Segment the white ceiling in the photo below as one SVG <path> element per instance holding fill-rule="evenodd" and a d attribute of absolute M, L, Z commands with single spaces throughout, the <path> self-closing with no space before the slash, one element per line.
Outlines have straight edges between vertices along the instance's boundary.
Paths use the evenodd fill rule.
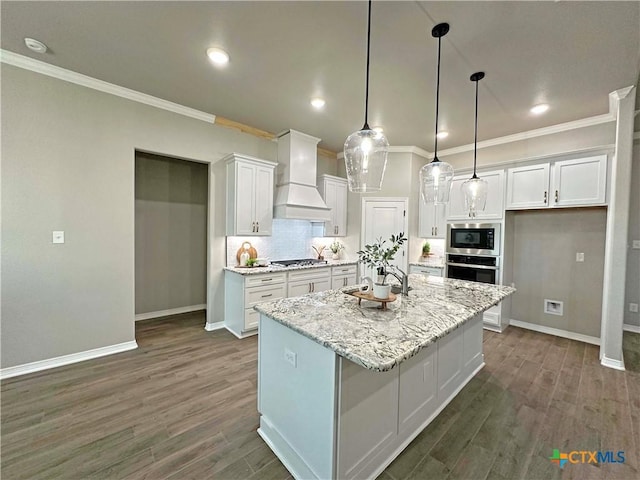
<path fill-rule="evenodd" d="M 291 128 L 322 138 L 320 146 L 339 152 L 347 135 L 363 127 L 367 13 L 367 2 L 154 2 L 17 2 L 1 1 L 1 48 L 96 78 L 275 133 Z M 431 36 L 431 27 L 446 20 L 452 28 L 443 40 L 441 84 L 441 127 L 451 132 L 448 138 L 439 142 L 440 150 L 473 142 L 474 85 L 468 76 L 479 69 L 487 72 L 480 84 L 479 141 L 596 115 L 607 113 L 609 92 L 637 83 L 640 71 L 640 2 L 373 2 L 372 17 L 371 78 L 369 125 L 383 125 L 391 145 L 414 145 L 433 151 L 436 50 L 438 41 Z M 212 45 L 224 47 L 232 57 L 225 69 L 214 69 L 204 53 Z M 47 44 L 50 51 L 42 56 L 26 49 L 23 37 L 33 37 Z M 552 108 L 541 117 L 532 117 L 528 108 L 539 102 L 548 102 Z M 313 95 L 323 96 L 328 103 L 322 112 L 314 111 L 308 102 Z"/>

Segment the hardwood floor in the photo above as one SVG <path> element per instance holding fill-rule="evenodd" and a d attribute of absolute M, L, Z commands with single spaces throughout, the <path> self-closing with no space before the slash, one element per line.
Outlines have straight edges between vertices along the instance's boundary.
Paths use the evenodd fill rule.
<path fill-rule="evenodd" d="M 62 479 L 107 478 L 154 479 L 289 479 L 290 475 L 257 434 L 256 387 L 257 337 L 238 340 L 226 331 L 204 332 L 204 314 L 198 313 L 141 322 L 136 324 L 137 350 L 3 381 L 1 387 L 1 474 L 3 479 L 58 478 Z M 577 479 L 588 478 L 639 479 L 640 423 L 640 335 L 625 333 L 626 373 L 604 368 L 599 365 L 597 347 L 512 327 L 501 334 L 485 332 L 484 342 L 486 367 L 474 378 L 432 424 L 427 427 L 379 478 L 384 480 L 423 479 Z M 575 450 L 625 450 L 625 464 L 570 464 L 561 469 L 549 461 L 554 448 L 564 452 Z"/>

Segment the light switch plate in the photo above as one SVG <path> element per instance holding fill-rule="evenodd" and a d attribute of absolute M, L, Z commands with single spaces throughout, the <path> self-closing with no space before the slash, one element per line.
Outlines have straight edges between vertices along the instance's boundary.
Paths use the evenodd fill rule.
<path fill-rule="evenodd" d="M 64 231 L 53 231 L 52 234 L 52 243 L 55 244 L 63 244 L 65 243 L 64 236 Z"/>
<path fill-rule="evenodd" d="M 637 314 L 639 305 L 636 303 L 629 303 L 629 311 Z"/>
<path fill-rule="evenodd" d="M 289 349 L 285 348 L 284 355 L 284 357 L 285 361 L 289 363 L 295 368 L 297 367 L 297 354 Z"/>
<path fill-rule="evenodd" d="M 632 243 L 632 248 L 635 249 L 640 249 L 640 240 L 633 240 Z"/>
<path fill-rule="evenodd" d="M 584 262 L 584 253 L 582 252 L 577 252 L 576 255 L 576 262 Z"/>

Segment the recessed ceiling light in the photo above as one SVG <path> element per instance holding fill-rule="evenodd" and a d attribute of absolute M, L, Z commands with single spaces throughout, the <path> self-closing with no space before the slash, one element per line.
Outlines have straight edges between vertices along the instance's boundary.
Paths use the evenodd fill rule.
<path fill-rule="evenodd" d="M 32 38 L 26 38 L 24 39 L 25 45 L 31 50 L 37 53 L 45 53 L 47 50 L 47 46 L 43 43 L 39 41 Z"/>
<path fill-rule="evenodd" d="M 207 50 L 207 54 L 209 58 L 214 64 L 219 65 L 226 65 L 229 61 L 229 57 L 228 53 L 221 49 L 216 47 L 212 47 Z"/>
<path fill-rule="evenodd" d="M 448 131 L 442 131 L 438 132 L 437 135 L 436 135 L 438 139 L 443 139 L 447 137 L 448 137 L 449 133 Z"/>
<path fill-rule="evenodd" d="M 549 105 L 547 104 L 540 104 L 536 105 L 530 109 L 530 112 L 535 115 L 539 115 L 545 112 L 549 109 Z"/>
<path fill-rule="evenodd" d="M 312 98 L 310 103 L 311 103 L 312 106 L 317 109 L 321 109 L 325 106 L 325 102 L 326 103 L 324 99 L 317 97 L 313 98 Z"/>

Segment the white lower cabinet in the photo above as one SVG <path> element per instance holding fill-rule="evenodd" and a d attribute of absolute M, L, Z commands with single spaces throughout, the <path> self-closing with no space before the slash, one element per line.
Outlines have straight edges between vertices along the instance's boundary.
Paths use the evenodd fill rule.
<path fill-rule="evenodd" d="M 226 328 L 239 338 L 254 334 L 258 325 L 259 315 L 253 308 L 256 304 L 281 298 L 285 298 L 287 293 L 286 272 L 258 274 L 245 276 L 233 272 L 225 271 L 225 286 L 224 323 Z"/>
<path fill-rule="evenodd" d="M 311 293 L 319 292 L 331 289 L 331 270 L 329 266 L 325 268 L 318 268 L 289 272 L 288 275 L 288 280 L 287 297 L 293 297 Z"/>
<path fill-rule="evenodd" d="M 351 285 L 355 285 L 357 282 L 357 265 L 345 265 L 343 266 L 336 266 L 332 267 L 331 277 L 332 281 L 331 289 L 337 289 Z"/>
<path fill-rule="evenodd" d="M 443 277 L 443 273 L 444 269 L 441 267 L 437 267 L 422 265 L 410 265 L 409 273 L 419 273 L 421 274 L 435 276 L 439 277 Z"/>

